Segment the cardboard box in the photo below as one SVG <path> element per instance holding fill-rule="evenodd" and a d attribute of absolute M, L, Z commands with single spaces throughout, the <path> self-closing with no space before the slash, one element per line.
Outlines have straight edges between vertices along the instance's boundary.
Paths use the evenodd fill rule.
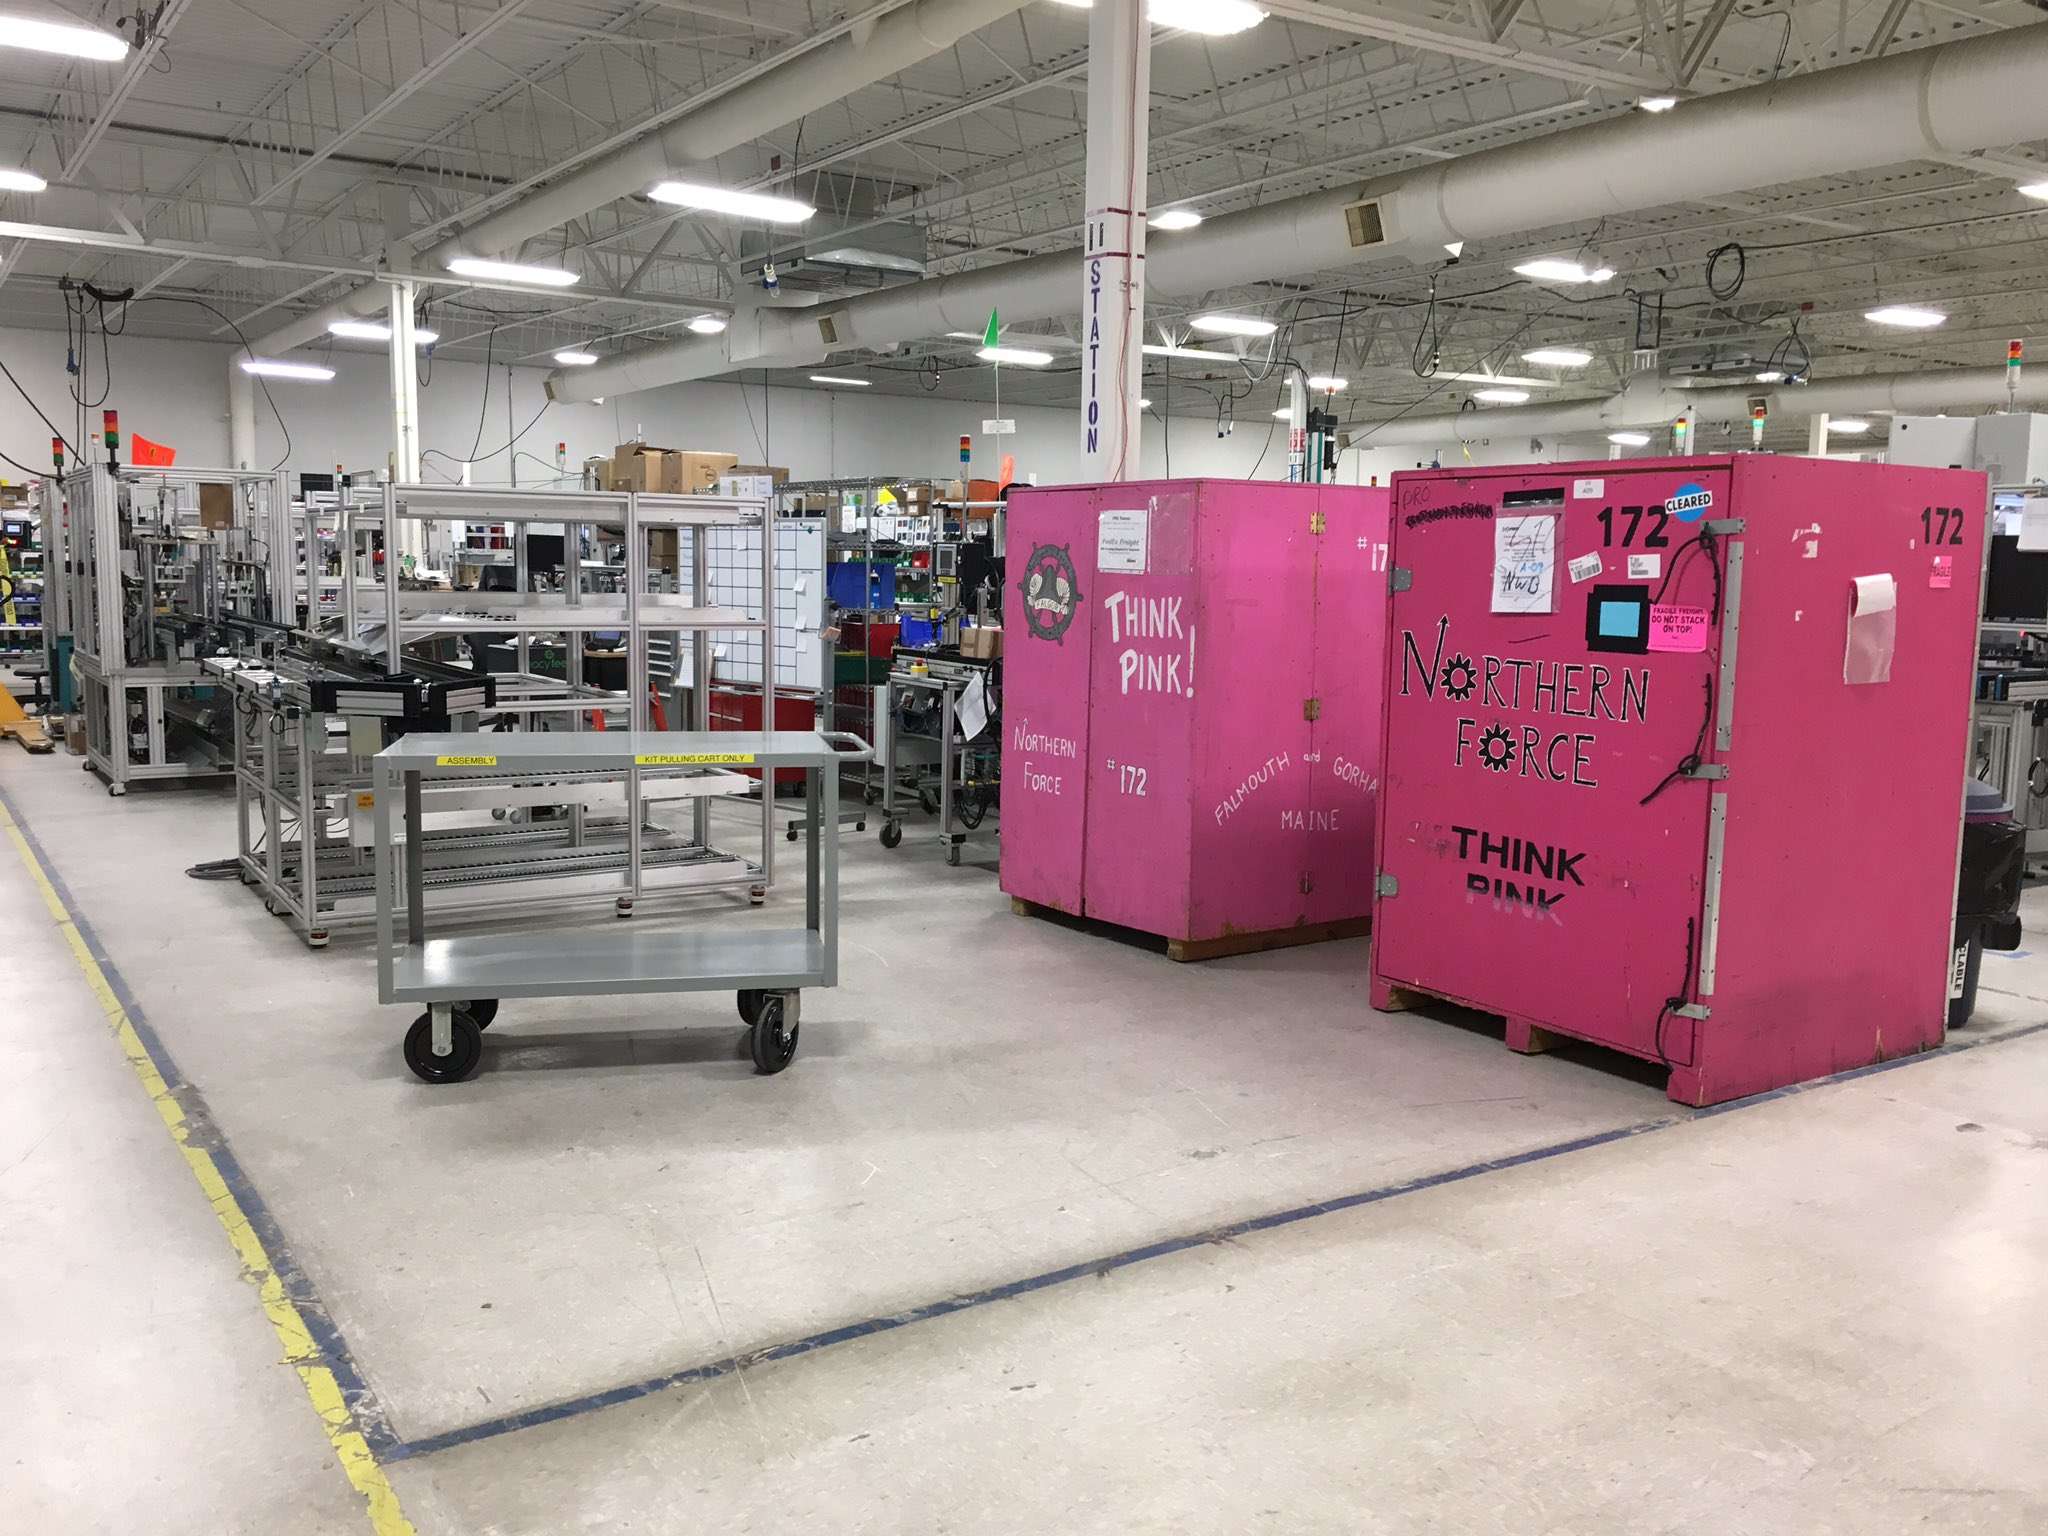
<path fill-rule="evenodd" d="M 672 467 L 665 466 L 665 483 L 662 489 L 674 494 L 716 494 L 721 477 L 733 472 L 737 462 L 737 455 L 700 450 L 687 450 L 668 454 Z"/>
<path fill-rule="evenodd" d="M 790 479 L 790 473 L 787 468 L 775 466 L 745 465 L 735 465 L 727 472 L 736 476 L 769 476 L 777 488 L 783 485 Z"/>
<path fill-rule="evenodd" d="M 234 488 L 226 484 L 204 483 L 199 486 L 200 520 L 202 528 L 209 530 L 224 530 L 234 527 Z"/>
<path fill-rule="evenodd" d="M 986 660 L 994 659 L 1002 654 L 1003 631 L 1000 626 L 962 627 L 960 638 L 960 650 L 963 657 Z"/>
<path fill-rule="evenodd" d="M 719 495 L 737 498 L 757 499 L 771 499 L 775 494 L 775 483 L 772 477 L 766 474 L 744 474 L 736 472 L 721 476 L 718 486 Z"/>
<path fill-rule="evenodd" d="M 652 447 L 644 443 L 619 444 L 612 457 L 608 489 L 616 491 L 662 492 L 671 488 L 664 482 L 670 472 L 669 462 L 674 455 L 674 450 Z"/>

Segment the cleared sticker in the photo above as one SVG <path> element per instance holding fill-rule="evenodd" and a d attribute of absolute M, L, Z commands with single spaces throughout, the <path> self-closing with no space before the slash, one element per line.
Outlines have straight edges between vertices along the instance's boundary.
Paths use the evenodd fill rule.
<path fill-rule="evenodd" d="M 1657 579 L 1661 573 L 1661 554 L 1654 553 L 1640 554 L 1631 553 L 1627 557 L 1627 577 L 1633 580 L 1646 580 Z"/>
<path fill-rule="evenodd" d="M 1572 495 L 1574 499 L 1601 499 L 1604 495 L 1604 479 L 1598 478 L 1577 479 L 1573 482 Z"/>
<path fill-rule="evenodd" d="M 1648 649 L 1653 652 L 1701 652 L 1705 650 L 1709 627 L 1709 613 L 1704 607 L 1670 604 L 1651 604 L 1649 618 Z"/>
<path fill-rule="evenodd" d="M 1595 551 L 1568 561 L 1568 571 L 1571 581 L 1575 584 L 1599 575 L 1603 568 L 1601 555 Z"/>
<path fill-rule="evenodd" d="M 1678 487 L 1674 494 L 1666 498 L 1664 505 L 1666 510 L 1683 522 L 1690 523 L 1698 520 L 1714 506 L 1713 493 L 1696 483 L 1688 482 Z"/>
<path fill-rule="evenodd" d="M 637 766 L 685 766 L 742 764 L 751 765 L 756 761 L 754 753 L 652 753 L 635 755 L 634 761 Z"/>
<path fill-rule="evenodd" d="M 443 767 L 496 767 L 499 759 L 494 755 L 465 754 L 438 756 L 435 765 Z"/>

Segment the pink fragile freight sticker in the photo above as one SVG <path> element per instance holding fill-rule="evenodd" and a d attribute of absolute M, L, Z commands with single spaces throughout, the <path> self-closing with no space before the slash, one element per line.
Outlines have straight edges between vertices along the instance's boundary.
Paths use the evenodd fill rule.
<path fill-rule="evenodd" d="M 1649 615 L 1648 650 L 1655 652 L 1700 652 L 1705 651 L 1710 617 L 1704 607 L 1670 604 L 1651 604 Z"/>
<path fill-rule="evenodd" d="M 1933 555 L 1933 564 L 1929 577 L 1929 587 L 1936 589 L 1947 589 L 1952 587 L 1954 557 L 1949 555 Z"/>

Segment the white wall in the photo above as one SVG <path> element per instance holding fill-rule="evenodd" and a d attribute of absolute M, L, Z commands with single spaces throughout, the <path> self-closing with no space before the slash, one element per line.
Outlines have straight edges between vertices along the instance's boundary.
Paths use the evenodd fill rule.
<path fill-rule="evenodd" d="M 964 396 L 976 377 L 958 370 L 939 397 L 909 398 L 853 389 L 745 389 L 729 383 L 684 384 L 592 404 L 554 405 L 534 421 L 545 400 L 541 368 L 514 368 L 509 418 L 504 367 L 493 367 L 479 435 L 481 365 L 435 360 L 420 400 L 426 478 L 457 479 L 458 467 L 442 454 L 483 456 L 471 473 L 476 484 L 505 484 L 513 475 L 504 447 L 519 427 L 516 473 L 521 486 L 550 483 L 559 441 L 573 475 L 585 458 L 638 435 L 662 446 L 730 451 L 744 462 L 782 464 L 799 480 L 877 474 L 950 478 L 959 475 L 958 437 L 974 435 L 972 474 L 993 478 L 1002 452 L 1015 455 L 1017 478 L 1058 484 L 1081 473 L 1077 410 L 1004 405 L 1019 433 L 997 439 L 979 431 L 994 406 Z M 387 362 L 373 344 L 347 344 L 325 355 L 338 374 L 331 383 L 267 381 L 290 436 L 290 447 L 261 391 L 257 395 L 259 465 L 284 461 L 291 473 L 383 466 L 390 450 Z M 225 465 L 229 453 L 225 375 L 232 347 L 116 336 L 109 341 L 114 386 L 105 403 L 119 411 L 125 444 L 136 433 L 175 447 L 186 466 Z M 1147 477 L 1210 475 L 1285 479 L 1288 427 L 1262 412 L 1240 419 L 1231 435 L 1220 439 L 1208 414 L 1174 418 L 1169 459 L 1164 423 L 1148 413 L 1142 445 Z M 75 443 L 78 413 L 69 395 L 62 332 L 0 329 L 0 357 Z M 48 430 L 6 381 L 0 378 L 0 449 L 38 472 L 48 465 Z M 1561 456 L 1605 458 L 1605 442 L 1560 444 L 1547 439 L 1539 455 L 1520 437 L 1444 448 L 1443 464 L 1520 462 Z M 1350 451 L 1341 457 L 1338 479 L 1356 484 L 1432 461 L 1424 449 Z M 89 399 L 101 392 L 97 344 Z M 84 430 L 96 443 L 100 417 L 94 410 Z"/>

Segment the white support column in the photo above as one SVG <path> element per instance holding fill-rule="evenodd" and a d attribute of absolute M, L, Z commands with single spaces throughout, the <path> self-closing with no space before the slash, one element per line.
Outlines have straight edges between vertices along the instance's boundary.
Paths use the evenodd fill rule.
<path fill-rule="evenodd" d="M 1082 378 L 1082 442 L 1085 478 L 1104 482 L 1131 479 L 1140 475 L 1143 307 L 1146 230 L 1150 34 L 1142 0 L 1095 0 L 1089 20 Z"/>
<path fill-rule="evenodd" d="M 1812 415 L 1809 419 L 1809 434 L 1808 455 L 1815 457 L 1823 457 L 1828 453 L 1829 417 L 1824 411 Z"/>
<path fill-rule="evenodd" d="M 238 351 L 229 356 L 227 385 L 230 432 L 230 463 L 233 468 L 247 470 L 255 468 L 256 441 L 255 387 L 253 378 L 239 367 L 244 354 Z"/>
<path fill-rule="evenodd" d="M 387 322 L 390 330 L 389 354 L 393 423 L 393 445 L 388 466 L 392 480 L 402 484 L 416 484 L 420 478 L 419 407 L 413 282 L 408 279 L 388 282 Z M 423 525 L 415 519 L 405 519 L 397 531 L 397 552 L 418 559 L 422 552 Z"/>
<path fill-rule="evenodd" d="M 1309 398 L 1305 376 L 1300 369 L 1290 368 L 1289 373 L 1289 415 L 1290 429 L 1287 479 L 1291 482 L 1302 482 L 1310 479 L 1307 466 L 1307 440 L 1306 427 Z"/>

